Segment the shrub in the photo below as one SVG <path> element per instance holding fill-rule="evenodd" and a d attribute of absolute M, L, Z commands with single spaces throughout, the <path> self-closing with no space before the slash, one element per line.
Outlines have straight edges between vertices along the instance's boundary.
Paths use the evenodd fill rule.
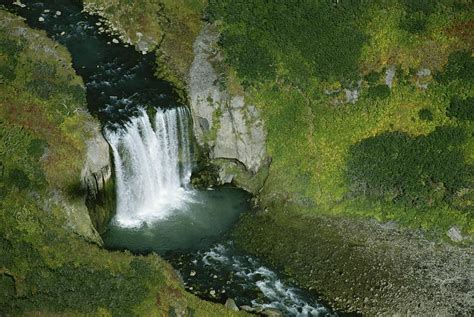
<path fill-rule="evenodd" d="M 274 61 L 267 49 L 259 45 L 258 41 L 242 35 L 226 32 L 221 36 L 220 44 L 226 48 L 226 57 L 228 62 L 233 65 L 242 77 L 245 84 L 267 80 L 272 78 L 275 76 Z"/>
<path fill-rule="evenodd" d="M 423 108 L 418 112 L 418 116 L 421 120 L 426 121 L 432 121 L 433 119 L 433 115 L 431 111 L 429 109 Z"/>
<path fill-rule="evenodd" d="M 408 14 L 421 13 L 426 14 L 430 14 L 434 12 L 439 1 L 435 0 L 415 0 L 417 1 L 409 0 L 402 0 L 402 2 L 405 7 L 405 9 Z"/>
<path fill-rule="evenodd" d="M 474 121 L 474 97 L 469 97 L 465 99 L 462 99 L 458 97 L 454 97 L 451 101 L 449 106 L 447 109 L 447 116 L 452 118 L 456 118 L 460 120 L 467 121 Z"/>
<path fill-rule="evenodd" d="M 5 35 L 0 32 L 0 80 L 12 81 L 16 78 L 15 70 L 17 63 L 17 59 L 18 53 L 22 50 L 24 46 L 23 42 L 3 37 Z"/>
<path fill-rule="evenodd" d="M 34 139 L 32 140 L 31 140 L 27 151 L 30 156 L 35 159 L 39 159 L 43 154 L 47 146 L 47 142 L 45 140 L 39 139 Z"/>
<path fill-rule="evenodd" d="M 426 19 L 424 16 L 420 15 L 416 15 L 412 16 L 406 16 L 401 19 L 400 24 L 400 28 L 414 34 L 422 33 L 425 31 L 426 27 Z"/>
<path fill-rule="evenodd" d="M 383 84 L 382 84 L 374 86 L 370 87 L 369 86 L 368 93 L 369 97 L 372 98 L 377 98 L 382 99 L 386 98 L 390 96 L 390 89 L 387 85 Z"/>
<path fill-rule="evenodd" d="M 30 180 L 28 176 L 23 170 L 17 168 L 13 168 L 15 169 L 10 170 L 8 176 L 8 180 L 10 184 L 16 187 L 21 190 L 26 189 L 30 186 Z"/>
<path fill-rule="evenodd" d="M 441 196 L 441 199 L 448 199 L 460 188 L 467 185 L 469 177 L 473 176 L 473 168 L 465 163 L 463 153 L 459 145 L 466 141 L 466 134 L 461 128 L 443 127 L 438 127 L 434 132 L 426 136 L 413 137 L 401 132 L 388 132 L 365 139 L 350 147 L 346 176 L 354 192 L 377 198 L 385 197 L 396 200 L 400 200 L 413 205 L 424 205 L 431 202 L 435 196 Z"/>
<path fill-rule="evenodd" d="M 381 74 L 378 72 L 373 71 L 371 72 L 365 76 L 365 80 L 370 84 L 372 85 L 377 83 L 380 80 Z"/>
<path fill-rule="evenodd" d="M 2 311 L 2 307 L 5 307 L 14 299 L 15 295 L 15 283 L 12 277 L 8 275 L 4 274 L 0 274 L 0 314 Z"/>
<path fill-rule="evenodd" d="M 457 51 L 450 54 L 448 58 L 448 63 L 445 68 L 444 72 L 440 72 L 436 73 L 434 77 L 438 81 L 442 83 L 446 83 L 453 80 L 463 80 L 471 82 L 474 82 L 474 58 L 470 51 Z"/>

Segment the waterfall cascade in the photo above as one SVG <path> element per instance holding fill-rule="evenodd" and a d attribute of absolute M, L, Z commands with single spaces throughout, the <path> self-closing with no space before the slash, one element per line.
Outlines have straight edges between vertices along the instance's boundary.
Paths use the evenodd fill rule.
<path fill-rule="evenodd" d="M 140 111 L 140 115 L 131 119 L 124 127 L 114 130 L 108 129 L 105 134 L 113 152 L 116 175 L 117 197 L 117 211 L 116 220 L 121 227 L 135 227 L 164 218 L 176 209 L 185 209 L 186 203 L 192 200 L 193 192 L 189 187 L 192 167 L 191 147 L 189 125 L 189 113 L 186 107 L 177 107 L 169 109 L 157 109 L 153 123 L 144 109 Z"/>

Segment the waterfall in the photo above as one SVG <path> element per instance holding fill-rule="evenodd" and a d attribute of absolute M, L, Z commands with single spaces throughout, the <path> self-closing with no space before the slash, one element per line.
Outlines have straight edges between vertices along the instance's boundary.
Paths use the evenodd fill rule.
<path fill-rule="evenodd" d="M 189 131 L 189 112 L 184 106 L 170 109 L 156 109 L 156 115 L 152 123 L 146 111 L 141 110 L 139 116 L 133 118 L 123 127 L 112 130 L 107 128 L 105 135 L 112 149 L 116 174 L 117 202 L 117 211 L 116 220 L 121 227 L 135 227 L 164 218 L 174 210 L 185 208 L 185 203 L 191 200 L 193 192 L 189 188 L 192 169 L 191 146 Z"/>

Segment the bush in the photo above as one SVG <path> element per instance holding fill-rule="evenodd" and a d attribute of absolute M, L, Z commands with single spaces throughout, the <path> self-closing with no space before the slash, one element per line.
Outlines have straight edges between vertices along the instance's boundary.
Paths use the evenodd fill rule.
<path fill-rule="evenodd" d="M 39 139 L 34 139 L 32 140 L 31 140 L 27 151 L 29 156 L 30 156 L 34 159 L 38 159 L 43 155 L 45 150 L 47 146 L 47 142 L 45 140 Z"/>
<path fill-rule="evenodd" d="M 12 277 L 8 275 L 4 274 L 0 274 L 0 313 L 2 313 L 2 307 L 5 307 L 14 299 L 15 295 L 15 283 Z"/>
<path fill-rule="evenodd" d="M 474 121 L 474 98 L 470 97 L 465 99 L 462 99 L 458 97 L 454 97 L 451 101 L 449 106 L 447 109 L 447 116 L 452 118 L 456 118 L 460 120 L 467 121 Z"/>
<path fill-rule="evenodd" d="M 10 170 L 8 176 L 9 183 L 14 186 L 21 190 L 26 189 L 31 186 L 30 185 L 30 180 L 28 176 L 23 170 L 17 168 L 13 168 L 15 169 Z"/>
<path fill-rule="evenodd" d="M 433 115 L 431 111 L 429 109 L 423 108 L 418 112 L 418 116 L 421 120 L 426 121 L 432 121 L 433 119 Z"/>
<path fill-rule="evenodd" d="M 416 15 L 414 16 L 406 16 L 401 19 L 400 24 L 400 28 L 407 31 L 408 32 L 416 34 L 422 33 L 425 31 L 426 27 L 426 18 L 421 15 Z"/>
<path fill-rule="evenodd" d="M 450 54 L 448 58 L 448 63 L 445 67 L 444 72 L 439 72 L 434 75 L 435 79 L 441 83 L 446 83 L 453 80 L 464 80 L 470 82 L 474 82 L 474 58 L 470 51 L 457 51 Z"/>
<path fill-rule="evenodd" d="M 260 46 L 258 41 L 242 35 L 226 32 L 221 36 L 220 44 L 226 48 L 226 57 L 228 62 L 234 66 L 243 79 L 244 83 L 252 83 L 271 79 L 275 77 L 274 61 L 270 53 L 264 47 Z M 252 64 L 248 62 L 252 60 Z"/>
<path fill-rule="evenodd" d="M 12 81 L 16 78 L 15 70 L 17 63 L 17 59 L 18 53 L 22 50 L 24 46 L 23 42 L 13 40 L 8 38 L 2 37 L 5 35 L 0 32 L 0 84 L 2 79 L 8 81 Z"/>
<path fill-rule="evenodd" d="M 368 94 L 370 98 L 375 98 L 384 99 L 390 96 L 390 89 L 387 85 L 383 84 L 382 84 L 374 86 L 368 88 Z"/>
<path fill-rule="evenodd" d="M 373 71 L 371 72 L 365 76 L 365 80 L 370 84 L 373 85 L 377 83 L 380 80 L 381 74 L 378 72 Z"/>
<path fill-rule="evenodd" d="M 412 205 L 424 205 L 433 203 L 433 199 L 439 198 L 443 200 L 449 199 L 457 190 L 467 185 L 469 177 L 473 176 L 473 167 L 465 164 L 463 153 L 459 145 L 466 141 L 466 134 L 461 128 L 443 127 L 438 127 L 434 132 L 426 136 L 413 137 L 401 132 L 388 132 L 365 139 L 350 147 L 346 173 L 347 179 L 355 193 L 364 194 L 370 197 L 381 198 L 383 197 L 403 201 Z"/>
<path fill-rule="evenodd" d="M 409 0 L 402 0 L 402 2 L 405 7 L 405 9 L 408 14 L 421 13 L 429 15 L 430 14 L 434 12 L 439 1 L 435 0 L 415 0 L 417 1 Z"/>

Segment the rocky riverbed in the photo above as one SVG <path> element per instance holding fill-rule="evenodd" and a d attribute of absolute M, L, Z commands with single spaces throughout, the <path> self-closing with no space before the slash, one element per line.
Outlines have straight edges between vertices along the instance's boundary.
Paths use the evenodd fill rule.
<path fill-rule="evenodd" d="M 282 212 L 255 214 L 245 217 L 234 233 L 239 245 L 252 253 L 263 257 L 276 265 L 283 267 L 296 281 L 299 285 L 322 293 L 323 297 L 335 308 L 347 311 L 354 311 L 366 314 L 388 314 L 399 313 L 413 315 L 427 315 L 435 313 L 441 315 L 472 315 L 474 311 L 473 301 L 474 289 L 473 268 L 474 249 L 471 244 L 456 245 L 446 242 L 435 242 L 425 238 L 423 232 L 400 228 L 394 223 L 381 224 L 373 220 L 336 217 L 313 217 Z"/>

